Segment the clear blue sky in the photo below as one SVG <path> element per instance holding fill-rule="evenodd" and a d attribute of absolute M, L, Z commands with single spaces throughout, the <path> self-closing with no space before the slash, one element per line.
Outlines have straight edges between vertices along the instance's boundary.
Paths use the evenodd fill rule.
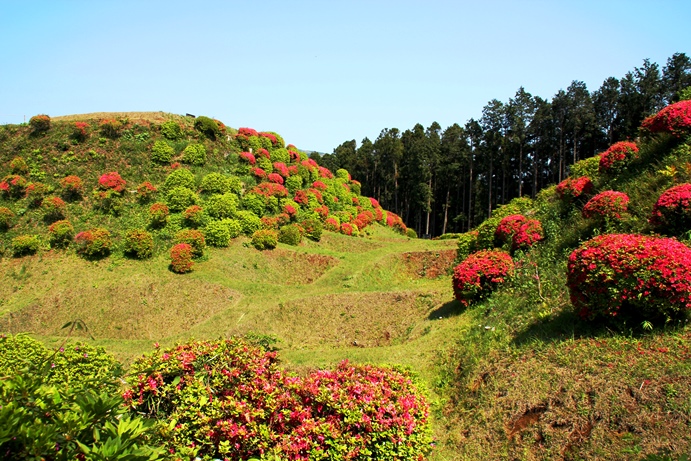
<path fill-rule="evenodd" d="M 2 70 L 0 74 L 0 123 L 19 123 L 40 112 L 53 116 L 102 111 L 160 111 L 212 116 L 231 126 L 274 131 L 302 149 L 330 152 L 345 140 L 375 139 L 383 128 L 409 129 L 417 122 L 427 126 L 436 120 L 443 128 L 481 115 L 482 107 L 493 98 L 506 102 L 521 85 L 534 95 L 549 98 L 575 80 L 583 80 L 592 92 L 610 75 L 619 78 L 649 58 L 662 67 L 674 52 L 691 53 L 691 1 L 679 0 L 480 1 L 331 0 L 297 1 L 51 0 L 0 0 L 0 42 L 2 46 Z"/>

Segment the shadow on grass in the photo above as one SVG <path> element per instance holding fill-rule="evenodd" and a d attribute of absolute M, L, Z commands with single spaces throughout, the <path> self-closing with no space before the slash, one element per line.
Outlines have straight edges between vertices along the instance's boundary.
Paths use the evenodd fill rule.
<path fill-rule="evenodd" d="M 428 320 L 436 320 L 453 317 L 461 314 L 466 311 L 466 307 L 462 306 L 456 299 L 448 302 L 433 310 L 428 316 Z"/>

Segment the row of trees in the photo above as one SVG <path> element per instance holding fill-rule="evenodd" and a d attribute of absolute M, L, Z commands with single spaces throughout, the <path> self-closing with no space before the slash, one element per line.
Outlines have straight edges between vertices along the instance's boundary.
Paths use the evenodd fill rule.
<path fill-rule="evenodd" d="M 358 147 L 355 140 L 346 141 L 337 147 L 332 154 L 314 155 L 316 161 L 334 171 L 343 167 L 362 183 L 362 194 L 377 198 L 384 207 L 402 216 L 407 225 L 423 236 L 468 230 L 488 216 L 492 209 L 516 197 L 533 196 L 543 187 L 560 181 L 566 176 L 569 165 L 602 151 L 616 141 L 636 138 L 641 120 L 679 98 L 680 91 L 691 86 L 691 60 L 685 53 L 677 53 L 668 59 L 663 69 L 648 60 L 620 79 L 609 77 L 595 92 L 590 92 L 583 81 L 573 81 L 565 91 L 561 90 L 549 100 L 531 94 L 521 87 L 507 103 L 493 99 L 484 107 L 480 120 L 471 119 L 463 125 L 454 124 L 443 130 L 436 121 L 426 128 L 419 124 L 403 132 L 396 128 L 384 128 L 374 142 L 365 137 Z"/>

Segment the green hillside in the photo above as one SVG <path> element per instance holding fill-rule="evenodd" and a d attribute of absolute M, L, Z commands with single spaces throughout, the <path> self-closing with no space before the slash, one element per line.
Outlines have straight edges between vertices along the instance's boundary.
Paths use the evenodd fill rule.
<path fill-rule="evenodd" d="M 0 127 L 0 167 L 5 187 L 0 204 L 6 211 L 0 263 L 0 331 L 6 334 L 28 333 L 50 347 L 60 347 L 68 333 L 62 326 L 78 319 L 88 330 L 74 330 L 72 339 L 103 347 L 127 367 L 141 354 L 195 339 L 210 340 L 241 335 L 277 344 L 282 369 L 305 376 L 315 368 L 332 368 L 341 361 L 408 367 L 419 379 L 429 399 L 434 440 L 429 460 L 522 459 L 673 459 L 691 451 L 691 333 L 686 312 L 657 311 L 656 302 L 630 301 L 615 314 L 584 315 L 573 306 L 567 282 L 567 264 L 572 251 L 596 236 L 611 234 L 667 235 L 689 245 L 691 236 L 683 214 L 662 223 L 650 219 L 659 196 L 673 186 L 691 183 L 691 141 L 686 131 L 648 129 L 635 144 L 612 150 L 612 164 L 601 168 L 600 156 L 573 165 L 570 182 L 542 190 L 534 199 L 523 197 L 499 208 L 473 232 L 438 240 L 415 239 L 398 217 L 359 193 L 359 185 L 344 169 L 333 173 L 317 166 L 275 134 L 228 128 L 214 120 L 150 113 L 54 117 L 46 130 L 39 124 Z M 515 268 L 503 283 L 484 283 L 481 293 L 466 291 L 453 298 L 452 269 L 475 252 L 496 248 L 511 256 Z M 190 230 L 199 230 L 208 244 L 186 275 L 171 271 L 170 248 L 191 237 Z M 97 227 L 107 229 L 112 243 L 106 251 L 88 252 L 73 236 Z M 513 215 L 537 222 L 522 239 L 498 239 L 497 228 Z M 134 228 L 151 237 L 150 254 L 138 255 L 129 237 Z M 280 240 L 274 249 L 262 251 L 256 248 L 258 229 Z M 74 229 L 70 239 L 57 239 L 50 225 L 67 219 Z M 127 183 L 121 192 L 99 180 L 114 171 Z M 168 206 L 168 217 L 157 221 L 150 211 L 155 202 Z M 600 193 L 612 190 L 626 195 L 615 199 L 591 202 Z M 64 177 L 81 178 L 82 188 L 74 194 Z M 178 171 L 189 171 L 193 181 L 181 189 L 175 181 L 187 180 Z M 157 190 L 148 196 L 140 186 L 147 181 Z M 44 205 L 56 196 L 65 207 Z M 574 181 L 587 175 L 590 187 Z"/>

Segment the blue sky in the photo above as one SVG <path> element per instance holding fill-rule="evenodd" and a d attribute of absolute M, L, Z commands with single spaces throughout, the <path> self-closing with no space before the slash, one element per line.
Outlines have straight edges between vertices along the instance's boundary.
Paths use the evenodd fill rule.
<path fill-rule="evenodd" d="M 549 98 L 575 80 L 583 80 L 592 92 L 609 76 L 621 77 L 648 58 L 662 67 L 674 52 L 691 53 L 691 1 L 505 1 L 375 1 L 234 1 L 34 0 L 30 2 L 0 0 L 0 39 L 3 65 L 0 74 L 0 123 L 19 123 L 38 113 L 57 115 L 112 111 L 160 111 L 212 116 L 231 126 L 275 131 L 300 148 L 329 152 L 345 140 L 375 139 L 383 128 L 411 129 L 417 122 L 427 126 L 436 120 L 443 128 L 481 115 L 482 107 L 493 98 L 506 102 L 521 85 L 534 95 Z"/>

